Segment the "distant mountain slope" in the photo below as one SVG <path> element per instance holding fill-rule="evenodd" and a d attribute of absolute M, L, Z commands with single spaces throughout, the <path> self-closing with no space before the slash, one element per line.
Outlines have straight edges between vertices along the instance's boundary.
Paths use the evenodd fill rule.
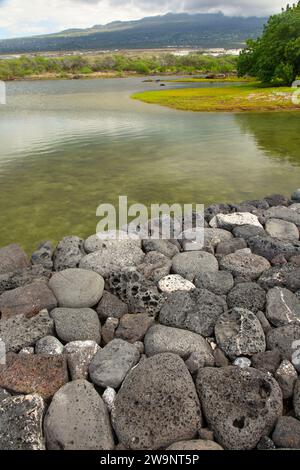
<path fill-rule="evenodd" d="M 122 22 L 118 21 L 102 26 L 97 25 L 87 29 L 71 29 L 54 34 L 5 40 L 0 40 L 0 53 L 35 52 L 49 51 L 125 49 L 173 47 L 180 46 L 215 47 L 241 47 L 248 37 L 257 37 L 260 33 L 268 18 L 254 17 L 233 17 L 225 16 L 221 13 L 213 14 L 169 14 L 162 16 L 150 17 L 135 21 Z"/>

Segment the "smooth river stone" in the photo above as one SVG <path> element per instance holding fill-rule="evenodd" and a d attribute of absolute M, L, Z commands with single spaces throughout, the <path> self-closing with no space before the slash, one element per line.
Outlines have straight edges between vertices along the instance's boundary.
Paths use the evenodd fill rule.
<path fill-rule="evenodd" d="M 173 273 L 178 274 L 190 281 L 193 281 L 196 275 L 200 272 L 214 272 L 218 271 L 219 267 L 217 259 L 211 254 L 203 251 L 193 251 L 191 252 L 186 252 L 177 254 L 172 260 L 172 269 Z"/>
<path fill-rule="evenodd" d="M 54 293 L 58 301 L 60 307 L 78 308 L 87 307 L 92 307 L 96 305 L 102 297 L 104 288 L 104 279 L 97 273 L 83 269 L 68 269 L 55 273 L 48 283 Z"/>
<path fill-rule="evenodd" d="M 111 450 L 115 447 L 107 408 L 99 394 L 90 383 L 85 380 L 76 380 L 65 385 L 55 394 L 47 412 L 44 423 L 44 427 L 47 446 L 48 450 Z"/>

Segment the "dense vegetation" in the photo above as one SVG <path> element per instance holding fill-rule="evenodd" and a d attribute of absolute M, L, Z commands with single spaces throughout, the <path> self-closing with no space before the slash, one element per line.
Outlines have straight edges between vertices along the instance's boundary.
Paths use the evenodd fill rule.
<path fill-rule="evenodd" d="M 34 57 L 24 56 L 20 58 L 0 60 L 0 80 L 7 80 L 52 74 L 62 78 L 80 75 L 87 75 L 99 72 L 112 72 L 117 75 L 121 75 L 124 73 L 135 73 L 144 75 L 162 73 L 205 73 L 209 72 L 218 73 L 230 73 L 236 71 L 236 57 L 230 56 L 219 57 L 217 58 L 195 53 L 187 56 L 176 56 L 172 54 L 150 55 L 136 55 L 114 54 L 112 55 L 104 54 L 96 56 L 69 56 L 53 58 L 38 56 Z"/>
<path fill-rule="evenodd" d="M 258 18 L 230 17 L 219 14 L 171 14 L 141 19 L 136 21 L 122 22 L 114 22 L 104 26 L 97 25 L 91 28 L 82 30 L 78 29 L 65 31 L 57 34 L 5 40 L 0 41 L 0 53 L 21 53 L 51 51 L 82 50 L 102 50 L 159 48 L 184 46 L 211 47 L 240 47 L 244 45 L 247 38 L 256 38 L 262 31 L 267 18 Z"/>
<path fill-rule="evenodd" d="M 248 40 L 247 47 L 241 54 L 238 61 L 238 71 L 240 76 L 249 75 L 257 77 L 263 82 L 276 84 L 291 85 L 292 83 L 300 73 L 300 1 L 297 5 L 289 6 L 280 14 L 270 17 L 262 36 L 256 40 Z"/>

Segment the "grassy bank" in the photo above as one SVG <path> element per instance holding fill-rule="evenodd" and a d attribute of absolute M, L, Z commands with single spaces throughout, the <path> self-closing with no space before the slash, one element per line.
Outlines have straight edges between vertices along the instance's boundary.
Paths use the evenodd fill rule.
<path fill-rule="evenodd" d="M 93 56 L 89 55 L 53 57 L 35 56 L 23 56 L 19 58 L 5 59 L 0 59 L 0 80 L 32 79 L 57 78 L 112 77 L 132 75 L 178 74 L 195 74 L 199 73 L 230 74 L 234 73 L 236 69 L 237 58 L 233 56 L 215 57 L 211 57 L 198 53 L 193 53 L 183 57 L 168 53 L 162 53 L 157 55 L 124 53 L 116 54 L 102 54 Z"/>
<path fill-rule="evenodd" d="M 290 88 L 265 88 L 255 84 L 245 84 L 232 86 L 216 88 L 197 88 L 156 91 L 148 91 L 134 94 L 132 97 L 147 103 L 157 104 L 181 110 L 189 111 L 208 112 L 218 111 L 227 112 L 260 111 L 300 110 L 300 105 L 293 104 L 292 99 L 292 94 L 294 90 Z"/>

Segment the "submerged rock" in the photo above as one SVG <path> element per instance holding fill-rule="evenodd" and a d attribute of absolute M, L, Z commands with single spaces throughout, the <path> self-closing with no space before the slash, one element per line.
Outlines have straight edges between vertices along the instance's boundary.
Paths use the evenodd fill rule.
<path fill-rule="evenodd" d="M 52 256 L 53 254 L 53 247 L 51 242 L 47 241 L 48 242 L 44 242 L 39 245 L 37 250 L 33 253 L 31 257 L 31 261 L 33 265 L 41 265 L 46 269 L 52 270 L 53 266 Z"/>

